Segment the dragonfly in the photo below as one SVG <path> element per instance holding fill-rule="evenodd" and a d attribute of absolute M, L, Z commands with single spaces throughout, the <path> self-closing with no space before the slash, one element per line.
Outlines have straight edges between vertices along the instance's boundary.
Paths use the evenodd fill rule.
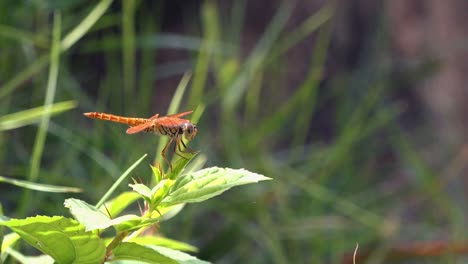
<path fill-rule="evenodd" d="M 198 131 L 198 127 L 190 122 L 190 120 L 181 118 L 193 113 L 193 111 L 188 111 L 180 113 L 164 116 L 160 116 L 157 114 L 149 118 L 145 118 L 127 117 L 111 114 L 99 112 L 92 112 L 84 113 L 85 116 L 93 119 L 97 119 L 120 123 L 130 126 L 126 131 L 127 134 L 133 134 L 141 132 L 153 132 L 160 135 L 167 136 L 170 138 L 163 149 L 161 153 L 162 156 L 172 171 L 172 166 L 165 154 L 172 143 L 174 143 L 173 148 L 174 153 L 183 158 L 188 159 L 181 154 L 184 153 L 196 153 L 193 149 L 189 148 L 183 140 L 183 136 L 188 140 L 192 140 L 196 135 Z"/>

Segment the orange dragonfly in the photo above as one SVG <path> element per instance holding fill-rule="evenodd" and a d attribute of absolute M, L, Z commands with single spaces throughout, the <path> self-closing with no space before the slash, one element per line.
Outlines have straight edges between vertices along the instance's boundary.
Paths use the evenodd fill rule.
<path fill-rule="evenodd" d="M 170 137 L 170 139 L 162 150 L 161 154 L 164 159 L 172 170 L 172 165 L 166 157 L 165 155 L 168 148 L 174 141 L 175 143 L 173 147 L 174 153 L 183 158 L 188 159 L 180 154 L 188 152 L 192 153 L 196 152 L 185 145 L 182 135 L 189 140 L 192 140 L 196 135 L 198 130 L 197 126 L 193 124 L 187 119 L 183 119 L 181 118 L 192 113 L 194 111 L 188 111 L 181 113 L 159 117 L 159 113 L 149 118 L 141 118 L 125 117 L 111 114 L 96 112 L 92 112 L 84 113 L 84 115 L 90 118 L 105 120 L 126 124 L 130 126 L 126 131 L 127 134 L 133 134 L 141 132 L 153 132 L 160 135 L 164 135 Z M 183 145 L 184 151 L 182 148 Z"/>

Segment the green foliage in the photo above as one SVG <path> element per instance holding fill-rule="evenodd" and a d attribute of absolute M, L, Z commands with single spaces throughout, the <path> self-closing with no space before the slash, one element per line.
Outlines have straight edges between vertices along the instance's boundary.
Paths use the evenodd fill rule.
<path fill-rule="evenodd" d="M 85 231 L 83 225 L 76 221 L 68 218 L 57 216 L 53 217 L 41 216 L 37 216 L 24 219 L 1 219 L 0 225 L 8 227 L 15 232 L 32 246 L 44 253 L 50 256 L 58 263 L 99 263 L 105 258 L 105 244 L 97 235 L 90 232 Z"/>
<path fill-rule="evenodd" d="M 172 187 L 170 194 L 165 196 L 161 203 L 162 206 L 169 206 L 184 203 L 194 203 L 204 201 L 220 194 L 235 186 L 259 182 L 265 180 L 271 179 L 259 174 L 253 173 L 243 169 L 236 170 L 227 168 L 223 169 L 224 168 L 211 167 L 192 173 L 190 173 L 178 178 Z"/>
<path fill-rule="evenodd" d="M 129 240 L 130 242 L 134 242 L 140 245 L 147 245 L 152 246 L 150 245 L 160 246 L 186 252 L 197 252 L 198 250 L 197 248 L 191 245 L 175 240 L 164 237 L 152 236 L 141 236 L 137 237 L 134 237 Z"/>
<path fill-rule="evenodd" d="M 166 213 L 171 213 L 174 206 L 183 203 L 200 202 L 218 195 L 232 187 L 267 180 L 267 177 L 244 170 L 220 169 L 215 167 L 181 175 L 173 176 L 175 180 L 168 179 L 169 175 L 161 174 L 162 178 L 154 187 L 150 188 L 142 184 L 129 184 L 138 196 L 132 196 L 125 192 L 108 203 L 110 211 L 104 206 L 100 209 L 81 200 L 73 198 L 65 200 L 64 206 L 69 209 L 75 220 L 59 216 L 50 217 L 42 216 L 31 217 L 24 219 L 12 219 L 2 216 L 0 220 L 0 226 L 8 227 L 35 248 L 51 257 L 58 263 L 102 263 L 106 261 L 133 260 L 149 263 L 208 263 L 183 253 L 177 250 L 196 251 L 194 247 L 174 240 L 153 238 L 146 238 L 134 239 L 138 234 L 161 221 Z M 128 214 L 112 217 L 106 213 L 116 214 L 121 212 L 131 203 L 125 200 L 135 201 L 139 198 L 144 200 L 144 209 L 139 216 L 132 214 Z M 109 239 L 98 235 L 103 232 L 112 226 L 116 233 L 111 242 L 106 244 Z M 10 248 L 15 240 L 9 238 L 5 243 L 4 251 Z M 144 158 L 144 156 L 124 173 L 123 178 Z M 132 238 L 131 242 L 123 242 L 127 236 Z M 177 166 L 179 174 L 183 171 L 183 167 Z M 182 209 L 178 207 L 177 213 Z M 175 175 L 173 170 L 170 175 Z"/>
<path fill-rule="evenodd" d="M 154 263 L 175 264 L 179 263 L 176 260 L 159 253 L 159 252 L 150 248 L 134 243 L 126 242 L 122 242 L 118 246 L 114 248 L 113 252 L 115 260 L 133 260 L 138 261 L 144 263 Z"/>

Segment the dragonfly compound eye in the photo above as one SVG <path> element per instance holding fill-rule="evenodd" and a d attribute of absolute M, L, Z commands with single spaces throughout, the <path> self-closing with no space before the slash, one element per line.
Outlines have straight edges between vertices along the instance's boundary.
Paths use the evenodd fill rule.
<path fill-rule="evenodd" d="M 197 127 L 195 125 L 191 124 L 186 124 L 185 127 L 185 137 L 190 140 L 194 138 L 197 132 Z"/>

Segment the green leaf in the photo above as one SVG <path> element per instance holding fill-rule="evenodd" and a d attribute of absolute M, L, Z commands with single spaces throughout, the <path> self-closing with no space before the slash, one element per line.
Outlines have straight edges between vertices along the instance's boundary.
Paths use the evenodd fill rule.
<path fill-rule="evenodd" d="M 189 244 L 179 241 L 163 237 L 155 236 L 137 236 L 128 241 L 130 242 L 134 242 L 141 245 L 150 245 L 161 246 L 172 249 L 177 250 L 189 252 L 198 252 L 197 248 Z"/>
<path fill-rule="evenodd" d="M 179 213 L 183 208 L 186 204 L 175 204 L 177 205 L 167 206 L 158 206 L 155 208 L 151 208 L 144 217 L 147 218 L 153 219 L 157 219 L 158 222 L 165 221 L 173 217 Z"/>
<path fill-rule="evenodd" d="M 168 179 L 160 181 L 152 190 L 151 205 L 152 206 L 157 206 L 164 197 L 166 197 L 171 188 L 174 185 L 175 181 L 173 180 Z"/>
<path fill-rule="evenodd" d="M 3 242 L 1 239 L 0 242 L 1 247 L 0 250 L 0 263 L 3 263 L 5 260 L 8 254 L 10 254 L 10 250 L 14 247 L 17 241 L 19 240 L 20 236 L 17 234 L 13 232 L 9 234 L 8 234 L 3 237 Z M 0 229 L 4 229 L 3 225 Z"/>
<path fill-rule="evenodd" d="M 271 179 L 262 175 L 248 171 L 244 169 L 236 169 L 212 167 L 188 174 L 178 178 L 169 196 L 165 197 L 161 203 L 161 206 L 175 205 L 181 203 L 193 203 L 203 201 L 218 195 L 226 191 L 235 186 L 243 185 Z"/>
<path fill-rule="evenodd" d="M 184 156 L 187 158 L 178 158 L 172 165 L 172 171 L 169 172 L 167 178 L 171 179 L 175 179 L 180 175 L 181 175 L 184 169 L 187 165 L 197 154 L 198 153 L 184 153 Z"/>
<path fill-rule="evenodd" d="M 0 252 L 5 252 L 7 248 L 13 247 L 20 237 L 18 234 L 14 233 L 11 233 L 4 236 L 3 243 L 1 244 L 1 248 Z"/>
<path fill-rule="evenodd" d="M 37 263 L 44 264 L 53 264 L 54 262 L 54 261 L 50 256 L 46 255 L 40 255 L 38 256 L 25 257 L 24 259 L 25 261 L 21 263 L 26 264 L 39 264 Z"/>
<path fill-rule="evenodd" d="M 178 262 L 176 263 L 185 264 L 208 264 L 211 262 L 204 261 L 183 252 L 159 246 L 146 246 L 166 256 L 176 260 Z"/>
<path fill-rule="evenodd" d="M 66 101 L 65 102 L 57 103 L 47 106 L 42 106 L 10 114 L 0 117 L 0 131 L 13 129 L 28 125 L 36 122 L 40 120 L 43 115 L 51 115 L 58 114 L 76 107 L 76 101 Z"/>
<path fill-rule="evenodd" d="M 98 229 L 103 229 L 111 226 L 110 221 L 110 217 L 93 206 L 83 201 L 78 199 L 71 198 L 64 201 L 64 206 L 69 209 L 71 213 L 77 221 L 84 225 L 87 231 Z"/>
<path fill-rule="evenodd" d="M 129 192 L 124 192 L 119 195 L 116 197 L 105 203 L 105 207 L 104 205 L 100 207 L 100 210 L 110 216 L 111 218 L 116 216 L 122 212 L 124 210 L 131 204 L 140 198 L 139 194 L 135 192 L 127 191 Z"/>
<path fill-rule="evenodd" d="M 3 263 L 5 256 L 3 253 L 5 249 L 4 246 L 7 247 L 8 247 L 13 243 L 7 244 L 6 243 L 6 237 L 4 234 L 4 227 L 0 226 L 0 264 Z M 3 209 L 1 203 L 0 206 L 0 221 L 3 214 Z"/>
<path fill-rule="evenodd" d="M 129 184 L 129 185 L 133 190 L 135 192 L 142 196 L 145 200 L 150 201 L 152 196 L 152 191 L 150 188 L 143 184 Z"/>
<path fill-rule="evenodd" d="M 29 257 L 28 256 L 24 258 L 25 261 L 21 263 L 26 264 L 39 264 L 37 263 L 44 264 L 53 264 L 54 262 L 54 261 L 50 256 L 46 255 L 41 255 L 37 256 L 33 256 Z"/>
<path fill-rule="evenodd" d="M 99 229 L 104 229 L 113 226 L 118 231 L 131 230 L 139 228 L 148 225 L 150 225 L 158 221 L 158 218 L 143 218 L 139 216 L 130 214 L 121 216 L 113 219 L 108 216 L 100 210 L 97 209 L 93 206 L 83 201 L 73 198 L 65 200 L 64 206 L 70 209 L 71 214 L 73 215 L 75 219 L 85 226 L 87 232 L 88 231 Z"/>
<path fill-rule="evenodd" d="M 0 177 L 0 182 L 4 182 L 12 184 L 21 187 L 33 190 L 45 192 L 64 193 L 68 192 L 72 192 L 77 193 L 77 192 L 81 192 L 83 191 L 79 188 L 62 186 L 56 186 L 44 184 L 35 183 L 33 182 L 14 179 L 8 178 L 1 176 Z"/>
<path fill-rule="evenodd" d="M 19 252 L 11 248 L 10 247 L 7 251 L 8 254 L 15 259 L 20 263 L 25 264 L 38 264 L 36 263 L 45 264 L 54 264 L 55 262 L 53 258 L 48 255 L 30 256 L 26 256 Z"/>
<path fill-rule="evenodd" d="M 151 168 L 153 172 L 155 178 L 155 182 L 158 183 L 161 181 L 162 177 L 162 173 L 160 169 L 154 166 L 150 165 Z"/>
<path fill-rule="evenodd" d="M 166 179 L 162 180 L 152 189 L 143 184 L 129 184 L 129 185 L 133 190 L 134 191 L 143 197 L 150 206 L 151 210 L 155 210 L 154 209 L 159 203 L 167 194 L 174 183 L 175 181 L 173 180 Z"/>
<path fill-rule="evenodd" d="M 148 247 L 140 245 L 135 243 L 127 242 L 122 242 L 118 246 L 114 248 L 112 252 L 114 257 L 112 260 L 134 260 L 147 263 L 162 264 L 175 264 L 180 263 Z"/>
<path fill-rule="evenodd" d="M 160 215 L 158 214 L 153 214 L 152 217 L 140 217 L 136 218 L 132 215 L 122 216 L 112 220 L 111 222 L 113 223 L 115 229 L 119 232 L 127 231 L 131 231 L 152 225 L 158 222 L 159 222 Z"/>
<path fill-rule="evenodd" d="M 83 201 L 78 199 L 71 198 L 65 200 L 64 205 L 67 208 L 69 208 L 71 213 L 77 221 L 84 225 L 87 231 L 98 229 L 104 229 L 109 227 L 115 225 L 119 224 L 125 221 L 140 219 L 140 217 L 133 215 L 128 215 L 112 219 L 104 213 L 93 206 Z"/>
<path fill-rule="evenodd" d="M 105 254 L 105 246 L 103 241 L 96 235 L 91 232 L 85 232 L 84 227 L 75 220 L 59 216 L 50 217 L 46 216 L 37 216 L 24 219 L 12 219 L 5 221 L 6 217 L 0 217 L 0 225 L 8 227 L 18 234 L 31 245 L 42 252 L 52 257 L 58 263 L 100 263 L 104 260 Z"/>

